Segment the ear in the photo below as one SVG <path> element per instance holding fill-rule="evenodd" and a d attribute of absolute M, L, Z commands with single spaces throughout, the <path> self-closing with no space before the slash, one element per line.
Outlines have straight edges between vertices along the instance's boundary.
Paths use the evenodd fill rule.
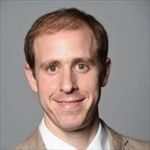
<path fill-rule="evenodd" d="M 38 91 L 36 78 L 35 77 L 33 74 L 33 72 L 28 64 L 26 64 L 25 63 L 24 68 L 25 75 L 31 88 L 34 92 L 37 92 Z"/>
<path fill-rule="evenodd" d="M 101 82 L 101 86 L 103 87 L 107 84 L 110 72 L 111 64 L 111 59 L 108 57 L 106 60 L 105 64 L 103 66 L 102 72 L 100 73 L 101 77 L 100 76 Z"/>

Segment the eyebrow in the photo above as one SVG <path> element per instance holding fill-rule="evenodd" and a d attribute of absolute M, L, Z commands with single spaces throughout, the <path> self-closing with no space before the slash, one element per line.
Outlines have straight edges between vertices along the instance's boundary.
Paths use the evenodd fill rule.
<path fill-rule="evenodd" d="M 86 58 L 77 58 L 73 60 L 74 65 L 75 64 L 81 62 L 83 62 L 88 63 L 93 65 L 94 63 L 95 65 L 95 60 L 93 58 L 89 58 L 85 57 Z"/>
<path fill-rule="evenodd" d="M 61 63 L 57 60 L 50 60 L 43 62 L 40 64 L 40 68 L 47 68 L 45 67 L 49 66 L 53 64 L 54 65 L 59 64 Z"/>
<path fill-rule="evenodd" d="M 75 64 L 81 62 L 87 63 L 92 65 L 96 64 L 96 60 L 92 59 L 94 58 L 82 57 L 84 58 L 75 58 L 72 60 L 71 61 L 72 64 Z M 44 68 L 53 64 L 53 65 L 57 65 L 61 64 L 61 60 L 53 59 L 55 60 L 49 60 L 42 63 L 40 65 L 41 68 Z"/>

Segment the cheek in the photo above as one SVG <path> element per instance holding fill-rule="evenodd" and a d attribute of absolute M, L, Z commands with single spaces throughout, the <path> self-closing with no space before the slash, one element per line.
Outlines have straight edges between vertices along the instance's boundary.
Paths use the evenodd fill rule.
<path fill-rule="evenodd" d="M 95 71 L 91 71 L 90 73 L 86 74 L 81 77 L 78 78 L 78 83 L 79 87 L 83 89 L 84 91 L 84 89 L 89 91 L 90 93 L 90 91 L 93 92 L 96 90 L 98 90 L 100 87 L 99 83 L 99 79 L 98 76 L 99 78 L 97 71 L 93 70 Z"/>
<path fill-rule="evenodd" d="M 51 78 L 47 75 L 41 74 L 39 74 L 37 82 L 39 93 L 39 95 L 43 97 L 44 96 L 45 97 L 49 96 L 54 93 L 54 92 L 57 88 L 57 80 L 55 78 Z"/>
<path fill-rule="evenodd" d="M 78 81 L 79 88 L 80 90 L 86 92 L 89 97 L 91 102 L 92 101 L 97 101 L 99 98 L 100 94 L 100 90 L 99 79 L 97 73 L 93 72 L 95 73 L 88 74 L 88 75 L 83 77 L 83 79 L 80 78 Z"/>

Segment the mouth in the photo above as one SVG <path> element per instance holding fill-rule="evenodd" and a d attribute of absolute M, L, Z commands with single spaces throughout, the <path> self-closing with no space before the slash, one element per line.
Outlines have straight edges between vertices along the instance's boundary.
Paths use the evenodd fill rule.
<path fill-rule="evenodd" d="M 84 100 L 85 99 L 73 99 L 69 100 L 54 100 L 61 109 L 68 110 L 73 110 L 79 108 L 79 107 L 82 103 Z"/>

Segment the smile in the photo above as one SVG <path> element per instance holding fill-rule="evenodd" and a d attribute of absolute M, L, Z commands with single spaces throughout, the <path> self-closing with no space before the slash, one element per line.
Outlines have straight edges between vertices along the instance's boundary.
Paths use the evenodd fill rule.
<path fill-rule="evenodd" d="M 60 100 L 62 101 L 57 100 L 59 101 L 55 100 L 55 101 L 59 106 L 60 108 L 66 110 L 70 109 L 73 110 L 78 108 L 82 103 L 84 99 L 79 99 L 81 100 Z"/>

